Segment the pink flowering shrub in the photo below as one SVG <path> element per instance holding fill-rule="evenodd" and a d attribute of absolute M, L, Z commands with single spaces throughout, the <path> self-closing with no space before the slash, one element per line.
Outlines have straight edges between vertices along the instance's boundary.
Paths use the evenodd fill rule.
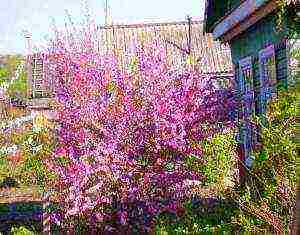
<path fill-rule="evenodd" d="M 55 92 L 57 104 L 57 116 L 60 124 L 58 130 L 58 144 L 53 158 L 47 160 L 47 166 L 57 174 L 57 182 L 53 187 L 62 209 L 61 213 L 52 215 L 53 221 L 63 223 L 81 218 L 84 222 L 93 227 L 110 224 L 110 229 L 124 227 L 131 229 L 138 224 L 146 230 L 150 228 L 154 217 L 159 213 L 167 210 L 178 215 L 182 214 L 181 204 L 189 195 L 189 181 L 202 181 L 202 176 L 195 170 L 191 170 L 185 162 L 185 158 L 192 155 L 196 156 L 200 165 L 206 162 L 202 155 L 201 140 L 232 126 L 230 114 L 234 107 L 231 84 L 226 87 L 218 87 L 212 77 L 205 75 L 188 65 L 180 71 L 174 71 L 166 62 L 166 55 L 159 39 L 146 43 L 137 43 L 133 55 L 127 55 L 129 62 L 128 68 L 121 68 L 116 53 L 99 54 L 93 47 L 88 29 L 81 42 L 81 48 L 75 43 L 71 44 L 57 38 L 54 44 L 55 50 L 45 56 L 45 63 L 49 65 L 48 77 L 54 78 Z"/>

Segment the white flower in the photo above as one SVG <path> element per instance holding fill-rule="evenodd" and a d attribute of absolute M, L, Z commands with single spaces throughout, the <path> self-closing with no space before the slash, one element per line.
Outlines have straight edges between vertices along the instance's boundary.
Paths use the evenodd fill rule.
<path fill-rule="evenodd" d="M 43 145 L 39 145 L 37 146 L 32 148 L 33 152 L 36 153 L 37 153 L 41 150 L 42 150 Z"/>
<path fill-rule="evenodd" d="M 78 214 L 79 210 L 77 207 L 75 207 L 67 211 L 66 216 L 67 217 L 69 215 L 74 215 Z"/>
<path fill-rule="evenodd" d="M 104 182 L 101 182 L 96 185 L 88 189 L 88 193 L 95 193 L 102 187 L 103 183 Z"/>
<path fill-rule="evenodd" d="M 1 149 L 0 147 L 0 154 L 3 155 L 7 154 L 7 148 L 6 147 L 2 147 Z"/>
<path fill-rule="evenodd" d="M 185 180 L 184 183 L 186 186 L 194 186 L 201 185 L 201 181 L 197 180 Z"/>

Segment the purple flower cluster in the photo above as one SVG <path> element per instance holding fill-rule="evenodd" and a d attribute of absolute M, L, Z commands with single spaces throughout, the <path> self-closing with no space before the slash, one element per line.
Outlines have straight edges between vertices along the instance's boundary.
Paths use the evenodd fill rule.
<path fill-rule="evenodd" d="M 118 58 L 112 53 L 100 54 L 92 48 L 85 47 L 83 51 L 73 48 L 68 48 L 72 45 L 58 38 L 53 42 L 58 48 L 57 53 L 51 53 L 45 56 L 47 63 L 57 68 L 48 77 L 55 77 L 56 97 L 58 105 L 58 117 L 61 124 L 59 132 L 59 141 L 55 155 L 47 164 L 58 176 L 57 184 L 53 186 L 57 193 L 57 198 L 62 205 L 63 213 L 61 217 L 53 215 L 53 221 L 67 221 L 76 217 L 84 217 L 90 223 L 102 223 L 111 219 L 117 220 L 119 225 L 133 227 L 137 224 L 150 229 L 154 217 L 162 211 L 169 210 L 177 214 L 181 213 L 181 204 L 188 195 L 186 180 L 201 181 L 203 177 L 196 171 L 191 171 L 185 164 L 185 157 L 195 154 L 201 161 L 202 153 L 200 141 L 231 126 L 230 111 L 236 107 L 234 101 L 227 98 L 233 93 L 231 86 L 225 89 L 214 86 L 212 78 L 188 66 L 180 72 L 172 70 L 167 62 L 162 43 L 157 39 L 142 46 L 137 42 L 135 51 L 127 61 L 132 61 L 128 70 L 120 69 Z M 90 37 L 82 36 L 82 45 L 90 45 Z M 66 164 L 57 161 L 58 156 L 67 159 Z M 84 35 L 89 35 L 92 30 L 88 26 Z"/>

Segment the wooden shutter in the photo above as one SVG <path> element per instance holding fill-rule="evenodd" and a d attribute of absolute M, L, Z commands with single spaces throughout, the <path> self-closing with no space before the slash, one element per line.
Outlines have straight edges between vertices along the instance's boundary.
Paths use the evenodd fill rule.
<path fill-rule="evenodd" d="M 272 45 L 264 49 L 259 52 L 259 60 L 260 78 L 259 76 L 260 82 L 260 106 L 259 110 L 263 115 L 266 111 L 268 101 L 272 96 L 275 93 L 276 89 L 274 85 L 276 84 L 276 72 L 275 57 L 275 53 L 274 46 Z"/>
<path fill-rule="evenodd" d="M 239 70 L 238 77 L 240 97 L 240 112 L 239 116 L 240 126 L 240 141 L 244 149 L 246 165 L 249 167 L 252 165 L 251 155 L 252 151 L 252 147 L 255 137 L 254 129 L 252 126 L 251 120 L 255 109 L 254 88 L 253 81 L 253 76 L 252 57 L 247 57 L 239 60 Z"/>

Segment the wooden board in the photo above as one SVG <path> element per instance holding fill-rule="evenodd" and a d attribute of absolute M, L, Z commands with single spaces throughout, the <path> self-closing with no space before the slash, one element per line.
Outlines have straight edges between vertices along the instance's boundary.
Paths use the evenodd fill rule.
<path fill-rule="evenodd" d="M 29 188 L 23 188 L 1 189 L 0 192 L 0 203 L 6 203 L 25 202 L 42 202 L 42 196 L 40 192 L 35 188 L 31 187 L 27 187 Z"/>
<path fill-rule="evenodd" d="M 263 6 L 255 11 L 247 18 L 234 25 L 234 26 L 227 30 L 222 33 L 223 34 L 214 35 L 215 38 L 219 38 L 224 42 L 228 42 L 234 38 L 236 36 L 243 32 L 251 26 L 269 14 L 277 8 L 277 2 L 273 0 Z"/>

